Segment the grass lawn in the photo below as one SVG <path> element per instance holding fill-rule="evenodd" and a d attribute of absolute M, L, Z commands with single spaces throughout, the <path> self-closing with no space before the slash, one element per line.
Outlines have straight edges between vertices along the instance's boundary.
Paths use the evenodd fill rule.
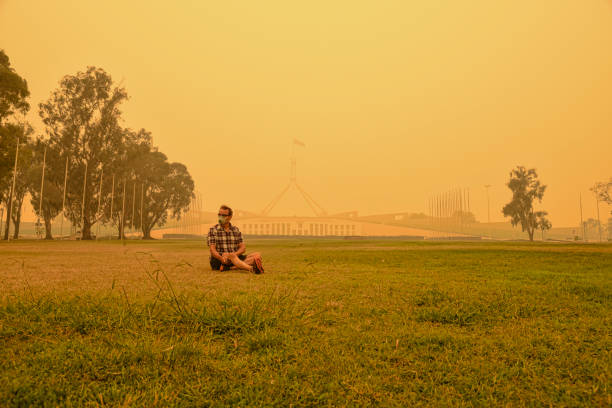
<path fill-rule="evenodd" d="M 297 240 L 250 240 L 246 248 L 263 252 L 266 274 L 258 276 L 239 272 L 211 272 L 203 241 L 116 242 L 18 242 L 0 243 L 0 406 L 372 406 L 432 405 L 437 406 L 610 406 L 612 402 L 612 245 L 582 245 L 513 243 Z"/>

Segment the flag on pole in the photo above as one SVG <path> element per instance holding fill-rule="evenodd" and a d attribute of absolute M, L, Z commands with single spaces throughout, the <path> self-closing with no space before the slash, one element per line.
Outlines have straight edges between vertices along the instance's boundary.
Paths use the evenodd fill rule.
<path fill-rule="evenodd" d="M 293 142 L 294 144 L 302 147 L 305 147 L 305 144 L 301 141 L 295 138 L 294 137 Z"/>

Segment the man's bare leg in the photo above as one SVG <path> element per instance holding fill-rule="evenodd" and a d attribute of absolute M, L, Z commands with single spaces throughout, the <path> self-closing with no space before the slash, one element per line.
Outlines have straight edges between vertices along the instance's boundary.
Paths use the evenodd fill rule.
<path fill-rule="evenodd" d="M 253 269 L 252 264 L 249 264 L 241 260 L 240 259 L 237 255 L 233 254 L 229 256 L 229 259 L 233 264 L 235 266 L 239 269 L 246 270 L 252 272 L 253 272 Z M 248 259 L 248 255 L 246 259 L 247 261 Z"/>
<path fill-rule="evenodd" d="M 248 254 L 244 262 L 245 263 L 252 267 L 255 263 L 255 257 L 261 257 L 261 255 L 259 252 L 256 252 Z"/>

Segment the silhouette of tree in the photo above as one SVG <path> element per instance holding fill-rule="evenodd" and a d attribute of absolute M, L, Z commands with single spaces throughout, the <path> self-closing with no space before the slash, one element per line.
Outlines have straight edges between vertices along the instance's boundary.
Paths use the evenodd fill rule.
<path fill-rule="evenodd" d="M 530 240 L 533 241 L 533 237 L 535 230 L 540 226 L 541 218 L 547 213 L 534 211 L 534 200 L 541 202 L 546 186 L 541 184 L 539 180 L 535 169 L 527 169 L 522 166 L 518 166 L 510 172 L 510 179 L 507 185 L 511 190 L 513 194 L 512 200 L 502 208 L 503 213 L 505 217 L 511 217 L 511 222 L 514 227 L 520 223 L 523 232 L 527 232 Z"/>

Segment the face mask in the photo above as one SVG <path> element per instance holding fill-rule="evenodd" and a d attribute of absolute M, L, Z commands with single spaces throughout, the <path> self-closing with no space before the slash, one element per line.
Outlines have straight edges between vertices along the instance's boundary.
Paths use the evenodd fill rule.
<path fill-rule="evenodd" d="M 218 218 L 219 224 L 224 225 L 226 221 L 226 217 L 224 216 L 219 216 Z"/>

